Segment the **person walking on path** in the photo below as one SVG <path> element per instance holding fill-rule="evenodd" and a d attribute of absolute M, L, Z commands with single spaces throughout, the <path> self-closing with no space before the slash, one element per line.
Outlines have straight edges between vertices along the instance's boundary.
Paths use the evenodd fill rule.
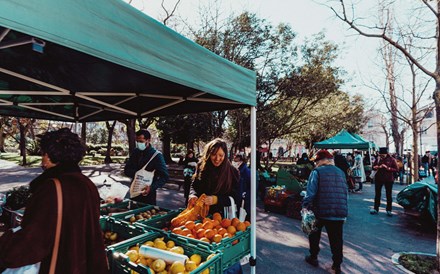
<path fill-rule="evenodd" d="M 363 182 L 367 181 L 366 180 L 366 176 L 364 167 L 363 162 L 362 153 L 359 151 L 355 151 L 354 165 L 353 168 L 353 174 L 355 178 L 355 180 L 358 184 L 358 188 L 354 191 L 361 194 L 363 187 Z"/>
<path fill-rule="evenodd" d="M 321 150 L 317 152 L 315 160 L 316 164 L 316 168 L 311 172 L 307 186 L 307 192 L 302 205 L 303 209 L 311 209 L 314 213 L 317 219 L 317 230 L 313 232 L 309 235 L 309 255 L 305 256 L 305 261 L 314 266 L 319 266 L 318 257 L 320 249 L 319 245 L 321 236 L 322 228 L 325 227 L 328 235 L 331 249 L 333 262 L 332 269 L 337 273 L 341 273 L 341 266 L 343 259 L 343 225 L 348 214 L 348 190 L 345 175 L 343 171 L 335 166 L 333 162 L 333 156 L 326 150 Z"/>
<path fill-rule="evenodd" d="M 389 217 L 392 217 L 392 189 L 394 181 L 394 173 L 398 171 L 398 168 L 395 159 L 390 156 L 388 152 L 388 147 L 381 147 L 379 150 L 379 156 L 376 160 L 373 165 L 373 170 L 376 170 L 377 172 L 375 176 L 375 193 L 374 208 L 370 210 L 370 214 L 374 215 L 378 214 L 381 198 L 382 187 L 385 186 L 387 203 L 386 208 L 386 212 Z"/>
<path fill-rule="evenodd" d="M 151 136 L 149 131 L 142 129 L 136 132 L 136 147 L 130 156 L 125 166 L 124 171 L 125 175 L 133 179 L 137 171 L 143 167 L 148 163 L 145 169 L 150 172 L 154 171 L 154 177 L 151 186 L 148 186 L 144 189 L 142 194 L 131 199 L 136 201 L 153 205 L 156 205 L 156 190 L 164 185 L 169 180 L 169 175 L 163 155 L 160 153 L 156 154 L 157 150 L 151 146 L 150 142 Z M 156 156 L 152 158 L 154 154 Z"/>

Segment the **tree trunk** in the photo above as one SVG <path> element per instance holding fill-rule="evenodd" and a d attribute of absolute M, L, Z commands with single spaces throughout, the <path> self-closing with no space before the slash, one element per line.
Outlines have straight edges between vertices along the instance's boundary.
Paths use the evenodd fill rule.
<path fill-rule="evenodd" d="M 419 160 L 418 141 L 418 126 L 416 123 L 413 127 L 413 139 L 412 158 L 412 174 L 410 174 L 411 176 L 412 182 L 415 182 L 419 180 L 419 172 L 418 174 L 419 168 L 419 163 L 418 158 Z"/>
<path fill-rule="evenodd" d="M 4 145 L 6 137 L 6 135 L 3 131 L 2 129 L 0 132 L 0 153 L 3 152 L 5 152 Z"/>
<path fill-rule="evenodd" d="M 135 133 L 135 128 L 136 120 L 134 119 L 127 119 L 129 120 L 124 120 L 123 122 L 126 126 L 127 135 L 129 150 L 129 152 L 133 151 L 135 147 L 135 142 L 136 138 Z"/>
<path fill-rule="evenodd" d="M 164 131 L 162 140 L 163 146 L 162 150 L 163 149 L 162 153 L 164 157 L 165 162 L 168 164 L 173 163 L 171 156 L 171 139 L 169 135 L 165 132 Z M 156 149 L 158 149 L 157 147 Z"/>
<path fill-rule="evenodd" d="M 17 118 L 18 123 L 19 125 L 20 137 L 19 146 L 20 152 L 20 156 L 22 156 L 22 166 L 26 166 L 27 165 L 26 156 L 26 141 L 25 137 L 26 133 L 26 127 L 21 123 L 19 118 Z"/>
<path fill-rule="evenodd" d="M 85 145 L 86 143 L 86 130 L 87 124 L 86 122 L 82 122 L 81 125 L 81 138 L 84 143 Z"/>
<path fill-rule="evenodd" d="M 108 130 L 108 136 L 107 143 L 106 154 L 104 162 L 105 164 L 109 164 L 112 163 L 111 155 L 112 139 L 114 130 L 116 123 L 116 121 L 117 120 L 113 121 L 112 126 L 107 120 L 106 122 L 106 126 Z"/>
<path fill-rule="evenodd" d="M 436 89 L 434 93 L 435 107 L 436 115 L 437 135 L 437 147 L 440 147 L 440 77 L 436 77 Z M 440 270 L 440 221 L 439 223 L 440 217 L 440 203 L 437 203 L 437 240 L 436 244 L 437 264 L 438 270 Z M 437 164 L 437 171 L 439 171 L 440 165 L 440 161 L 438 161 Z M 437 201 L 440 201 L 440 191 L 438 191 Z M 440 63 L 438 60 L 437 65 L 438 69 L 440 67 Z M 440 7 L 439 3 L 437 7 Z M 437 56 L 437 58 L 440 58 L 440 56 Z"/>

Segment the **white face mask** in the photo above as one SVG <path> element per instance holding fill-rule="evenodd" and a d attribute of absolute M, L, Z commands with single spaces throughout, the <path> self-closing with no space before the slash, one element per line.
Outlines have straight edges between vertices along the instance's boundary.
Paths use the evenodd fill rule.
<path fill-rule="evenodd" d="M 140 150 L 142 151 L 146 149 L 146 143 L 138 142 L 136 142 L 136 147 Z"/>
<path fill-rule="evenodd" d="M 241 163 L 242 162 L 237 162 L 233 161 L 232 164 L 234 167 L 238 169 L 240 167 Z"/>

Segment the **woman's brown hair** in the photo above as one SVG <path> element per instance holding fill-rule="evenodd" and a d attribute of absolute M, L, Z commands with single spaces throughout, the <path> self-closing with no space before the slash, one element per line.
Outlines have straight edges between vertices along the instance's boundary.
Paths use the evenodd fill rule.
<path fill-rule="evenodd" d="M 215 168 L 210 159 L 211 155 L 216 153 L 220 148 L 225 152 L 225 157 L 222 163 L 218 168 L 219 169 L 218 173 L 219 175 L 215 193 L 218 193 L 223 190 L 223 191 L 230 192 L 232 189 L 232 183 L 238 181 L 237 174 L 234 167 L 233 167 L 228 159 L 227 154 L 227 145 L 225 141 L 219 138 L 216 138 L 208 143 L 205 147 L 201 158 L 197 168 L 196 174 L 194 175 L 198 180 L 202 180 L 202 178 L 207 171 Z"/>

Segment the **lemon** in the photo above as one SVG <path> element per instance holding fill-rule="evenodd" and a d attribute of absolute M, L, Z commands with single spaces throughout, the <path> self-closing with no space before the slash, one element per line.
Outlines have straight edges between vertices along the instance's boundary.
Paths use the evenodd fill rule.
<path fill-rule="evenodd" d="M 175 245 L 174 241 L 170 240 L 166 243 L 167 248 L 173 248 Z"/>
<path fill-rule="evenodd" d="M 125 254 L 129 259 L 132 262 L 136 262 L 138 260 L 139 256 L 137 251 L 135 250 L 128 250 Z"/>
<path fill-rule="evenodd" d="M 209 267 L 207 268 L 200 273 L 202 274 L 209 274 L 210 272 Z M 202 267 L 203 263 L 199 266 Z"/>
<path fill-rule="evenodd" d="M 182 255 L 184 254 L 184 250 L 183 248 L 179 246 L 176 246 L 172 248 L 168 251 L 170 251 L 178 254 L 182 254 Z"/>
<path fill-rule="evenodd" d="M 212 253 L 214 254 L 210 254 L 207 258 L 206 261 L 207 261 L 214 257 L 216 254 Z"/>
<path fill-rule="evenodd" d="M 154 260 L 151 258 L 147 258 L 146 263 L 146 265 L 150 267 Z"/>
<path fill-rule="evenodd" d="M 185 267 L 186 271 L 190 272 L 197 268 L 197 266 L 196 262 L 195 262 L 191 260 L 187 260 L 185 264 Z"/>
<path fill-rule="evenodd" d="M 200 255 L 198 254 L 193 254 L 190 258 L 191 261 L 195 262 L 197 266 L 200 264 L 202 259 Z"/>
<path fill-rule="evenodd" d="M 148 241 L 143 244 L 144 245 L 152 247 L 154 246 L 154 242 L 150 241 Z"/>
<path fill-rule="evenodd" d="M 139 252 L 139 246 L 137 245 L 135 246 L 133 246 L 128 249 L 131 250 L 136 250 L 134 251 Z"/>
<path fill-rule="evenodd" d="M 164 241 L 158 240 L 160 241 L 156 241 L 154 244 L 154 247 L 160 249 L 165 250 L 167 247 L 166 243 Z"/>
<path fill-rule="evenodd" d="M 153 269 L 149 268 L 150 274 L 155 274 L 155 271 Z"/>
<path fill-rule="evenodd" d="M 182 262 L 178 261 L 176 261 L 171 265 L 170 269 L 170 273 L 172 274 L 183 273 L 185 270 L 185 266 Z"/>
<path fill-rule="evenodd" d="M 164 241 L 164 237 L 160 237 L 155 239 L 154 238 L 154 243 L 156 243 L 158 241 Z"/>
<path fill-rule="evenodd" d="M 156 259 L 151 265 L 151 268 L 156 272 L 160 272 L 164 270 L 165 270 L 166 264 L 164 260 L 160 259 Z"/>

